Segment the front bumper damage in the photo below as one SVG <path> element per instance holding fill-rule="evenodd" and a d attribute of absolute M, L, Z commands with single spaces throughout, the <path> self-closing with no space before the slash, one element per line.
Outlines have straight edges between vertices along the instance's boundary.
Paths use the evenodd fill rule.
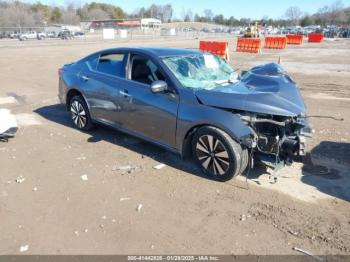
<path fill-rule="evenodd" d="M 265 165 L 273 169 L 277 169 L 286 165 L 291 165 L 296 160 L 298 160 L 306 154 L 306 138 L 311 137 L 313 134 L 306 117 L 301 116 L 295 117 L 272 116 L 262 115 L 250 114 L 241 116 L 241 120 L 247 124 L 251 128 L 253 136 L 251 138 L 251 147 L 252 152 L 251 156 Z"/>

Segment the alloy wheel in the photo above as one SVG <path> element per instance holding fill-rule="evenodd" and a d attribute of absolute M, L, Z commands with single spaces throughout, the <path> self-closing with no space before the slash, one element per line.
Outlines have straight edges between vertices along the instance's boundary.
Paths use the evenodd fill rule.
<path fill-rule="evenodd" d="M 86 113 L 82 104 L 75 100 L 75 101 L 72 102 L 70 109 L 72 115 L 72 119 L 75 125 L 80 128 L 84 128 L 87 122 L 87 120 Z"/>
<path fill-rule="evenodd" d="M 202 135 L 198 140 L 196 146 L 196 151 L 197 157 L 201 164 L 203 168 L 215 175 L 220 176 L 225 174 L 229 168 L 230 164 L 229 155 L 227 150 L 224 145 L 220 140 L 215 137 L 211 135 Z"/>

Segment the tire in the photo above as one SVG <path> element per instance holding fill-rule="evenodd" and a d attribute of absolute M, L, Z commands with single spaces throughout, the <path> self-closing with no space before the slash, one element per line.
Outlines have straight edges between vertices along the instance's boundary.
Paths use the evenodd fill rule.
<path fill-rule="evenodd" d="M 74 125 L 77 129 L 84 131 L 92 130 L 93 126 L 93 125 L 89 110 L 87 105 L 84 99 L 80 96 L 74 96 L 69 102 L 69 109 L 71 113 L 71 117 Z"/>
<path fill-rule="evenodd" d="M 201 127 L 194 135 L 192 139 L 192 153 L 194 160 L 205 175 L 211 179 L 219 181 L 227 181 L 240 174 L 242 161 L 242 147 L 226 133 L 219 129 L 214 127 L 207 126 L 205 127 Z"/>

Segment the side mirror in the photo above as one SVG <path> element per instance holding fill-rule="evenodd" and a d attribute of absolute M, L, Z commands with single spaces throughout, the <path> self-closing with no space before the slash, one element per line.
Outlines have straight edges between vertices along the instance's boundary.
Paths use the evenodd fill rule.
<path fill-rule="evenodd" d="M 244 70 L 242 70 L 239 75 L 238 78 L 238 80 L 241 80 L 243 77 L 248 71 Z"/>
<path fill-rule="evenodd" d="M 168 90 L 168 87 L 166 82 L 161 80 L 157 80 L 157 81 L 152 82 L 151 87 L 151 91 L 154 93 L 159 93 L 164 92 Z"/>
<path fill-rule="evenodd" d="M 240 77 L 242 77 L 249 71 L 245 70 L 242 70 L 240 74 Z"/>

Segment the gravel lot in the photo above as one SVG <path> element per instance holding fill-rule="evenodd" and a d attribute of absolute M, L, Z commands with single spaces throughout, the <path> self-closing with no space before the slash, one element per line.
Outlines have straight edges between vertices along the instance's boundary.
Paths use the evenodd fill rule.
<path fill-rule="evenodd" d="M 69 115 L 57 100 L 58 76 L 57 70 L 60 66 L 99 49 L 120 46 L 149 46 L 197 48 L 198 39 L 168 39 L 158 40 L 106 41 L 82 40 L 63 41 L 59 40 L 25 42 L 0 40 L 0 108 L 8 108 L 16 115 L 20 128 L 15 138 L 8 143 L 0 143 L 0 254 L 16 254 L 20 252 L 20 247 L 28 245 L 27 254 L 197 254 L 201 253 L 224 254 L 297 254 L 292 247 L 298 247 L 316 254 L 350 254 L 350 41 L 343 40 L 289 47 L 285 50 L 263 50 L 262 54 L 231 53 L 231 62 L 235 68 L 246 69 L 257 64 L 275 61 L 280 57 L 283 65 L 299 85 L 306 102 L 310 115 L 326 115 L 345 119 L 341 121 L 312 117 L 311 122 L 315 130 L 314 137 L 308 141 L 310 154 L 307 161 L 295 164 L 278 171 L 276 184 L 266 171 L 258 169 L 252 172 L 247 182 L 244 176 L 223 184 L 202 177 L 190 161 L 184 161 L 178 156 L 125 134 L 102 127 L 87 133 L 80 132 L 73 128 Z M 159 170 L 152 168 L 159 163 L 165 163 L 165 167 Z M 230 47 L 234 46 L 235 40 L 230 38 Z M 126 172 L 123 167 L 132 166 L 130 171 Z"/>

